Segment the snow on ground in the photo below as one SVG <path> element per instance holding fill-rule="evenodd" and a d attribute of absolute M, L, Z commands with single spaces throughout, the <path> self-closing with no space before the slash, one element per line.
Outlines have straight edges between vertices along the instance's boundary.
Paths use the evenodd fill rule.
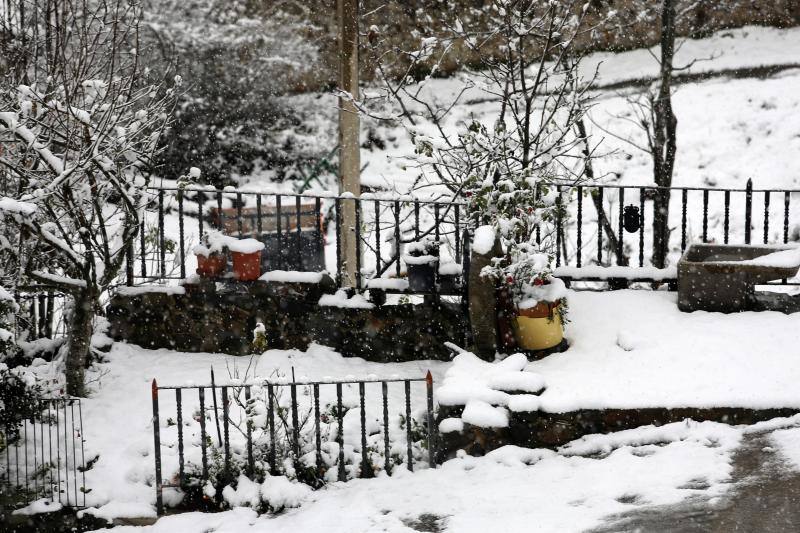
<path fill-rule="evenodd" d="M 531 363 L 527 369 L 542 375 L 548 387 L 540 397 L 542 410 L 557 412 L 594 408 L 707 407 L 721 406 L 763 408 L 776 407 L 800 407 L 797 385 L 800 380 L 800 363 L 795 348 L 800 340 L 800 314 L 786 315 L 774 312 L 749 312 L 729 314 L 702 312 L 684 313 L 677 310 L 677 293 L 626 290 L 599 293 L 571 291 L 569 295 L 569 323 L 565 331 L 571 344 L 568 351 Z"/>
<path fill-rule="evenodd" d="M 581 531 L 599 524 L 605 516 L 645 505 L 673 504 L 693 496 L 716 497 L 725 494 L 731 471 L 731 455 L 741 439 L 741 429 L 710 422 L 680 422 L 660 428 L 646 427 L 617 434 L 611 446 L 605 436 L 592 436 L 560 451 L 523 449 L 508 445 L 481 458 L 464 456 L 448 461 L 438 469 L 375 479 L 337 483 L 308 495 L 301 507 L 276 516 L 258 516 L 247 508 L 214 515 L 195 513 L 163 518 L 151 527 L 114 529 L 120 532 L 262 532 L 316 531 L 353 533 L 378 531 L 409 532 L 422 520 L 436 523 L 443 531 L 463 533 L 493 531 L 501 524 L 505 531 Z M 709 486 L 698 490 L 698 480 Z"/>
<path fill-rule="evenodd" d="M 800 471 L 800 428 L 794 427 L 795 428 L 780 429 L 770 434 L 770 439 L 776 446 L 781 454 L 794 471 Z"/>

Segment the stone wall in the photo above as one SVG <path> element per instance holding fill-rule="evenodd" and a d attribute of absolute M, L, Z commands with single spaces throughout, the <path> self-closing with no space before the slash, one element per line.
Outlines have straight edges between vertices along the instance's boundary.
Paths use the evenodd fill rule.
<path fill-rule="evenodd" d="M 148 348 L 165 348 L 189 352 L 217 352 L 238 355 L 251 354 L 252 331 L 258 321 L 265 323 L 269 348 L 304 349 L 313 342 L 328 346 L 347 356 L 358 356 L 376 362 L 392 362 L 425 359 L 448 360 L 451 354 L 443 345 L 444 340 L 462 344 L 469 324 L 460 305 L 446 302 L 421 304 L 387 305 L 366 309 L 318 306 L 318 301 L 323 294 L 335 292 L 333 279 L 325 277 L 320 284 L 263 282 L 185 285 L 185 291 L 117 293 L 112 299 L 106 312 L 111 325 L 110 334 L 115 340 L 122 340 Z"/>
<path fill-rule="evenodd" d="M 789 417 L 797 414 L 797 409 L 789 408 L 757 409 L 731 407 L 697 408 L 678 408 L 604 409 L 590 409 L 561 413 L 547 413 L 538 411 L 518 413 L 510 412 L 508 428 L 484 428 L 464 424 L 463 431 L 440 434 L 437 458 L 441 461 L 455 457 L 458 450 L 464 450 L 469 454 L 479 456 L 506 445 L 512 445 L 530 448 L 546 448 L 555 449 L 569 442 L 591 434 L 616 432 L 648 425 L 659 426 L 688 419 L 696 421 L 712 421 L 736 425 L 749 425 L 779 417 Z M 459 417 L 463 411 L 463 407 L 440 406 L 437 416 L 438 423 L 449 417 Z"/>

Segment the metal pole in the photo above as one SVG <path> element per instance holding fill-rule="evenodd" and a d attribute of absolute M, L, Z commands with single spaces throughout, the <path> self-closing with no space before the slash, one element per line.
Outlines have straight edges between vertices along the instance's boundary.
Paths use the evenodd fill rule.
<path fill-rule="evenodd" d="M 433 412 L 433 380 L 431 372 L 429 370 L 426 375 L 427 401 L 427 412 L 428 434 L 428 444 L 429 464 L 432 469 L 436 467 L 435 457 L 436 433 L 435 422 Z"/>
<path fill-rule="evenodd" d="M 340 194 L 349 193 L 356 197 L 360 196 L 360 124 L 358 111 L 354 103 L 359 97 L 358 19 L 359 9 L 359 0 L 337 0 L 337 8 L 339 31 L 339 88 L 343 95 L 339 99 L 339 176 Z M 352 287 L 356 280 L 356 260 L 358 248 L 355 236 L 356 214 L 356 205 L 354 201 L 342 202 L 342 230 L 340 234 L 343 265 L 339 266 L 344 275 L 343 285 Z"/>
<path fill-rule="evenodd" d="M 156 379 L 152 380 L 152 402 L 153 416 L 152 418 L 154 443 L 155 473 L 156 493 L 156 499 L 157 515 L 164 515 L 162 491 L 161 454 L 160 449 L 160 426 L 159 417 L 158 394 L 158 388 Z"/>
<path fill-rule="evenodd" d="M 753 188 L 752 179 L 748 179 L 746 186 L 745 211 L 745 244 L 750 244 L 751 240 L 752 209 L 752 202 Z"/>

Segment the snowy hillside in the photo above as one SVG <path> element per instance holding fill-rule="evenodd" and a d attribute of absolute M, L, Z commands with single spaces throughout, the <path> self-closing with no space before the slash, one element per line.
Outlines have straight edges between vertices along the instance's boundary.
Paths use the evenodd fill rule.
<path fill-rule="evenodd" d="M 800 105 L 800 28 L 783 29 L 746 27 L 741 29 L 723 31 L 704 39 L 684 41 L 676 55 L 676 67 L 693 63 L 682 75 L 708 73 L 709 79 L 679 85 L 673 100 L 678 122 L 678 151 L 675 175 L 675 185 L 714 186 L 743 186 L 747 178 L 753 178 L 756 187 L 772 188 L 797 186 L 800 173 L 800 162 L 794 155 L 800 147 L 800 122 L 785 118 L 797 115 Z M 599 152 L 607 154 L 596 165 L 596 174 L 607 176 L 603 180 L 640 184 L 653 183 L 648 155 L 615 137 L 629 139 L 641 146 L 644 134 L 620 117 L 631 111 L 625 96 L 642 90 L 637 81 L 656 74 L 657 64 L 649 50 L 634 50 L 618 54 L 596 53 L 583 60 L 582 73 L 588 79 L 597 68 L 597 102 L 590 115 L 596 125 L 590 127 L 596 142 L 602 140 Z M 376 124 L 367 120 L 363 126 L 362 142 L 373 136 L 386 143 L 385 150 L 372 147 L 362 150 L 362 183 L 367 186 L 408 191 L 419 172 L 408 166 L 413 147 L 405 130 Z M 292 104 L 304 108 L 317 133 L 306 141 L 336 146 L 336 110 L 333 96 L 316 94 L 292 97 Z M 464 118 L 492 117 L 498 104 L 475 87 L 465 95 L 447 123 L 448 131 L 456 135 Z M 426 91 L 435 101 L 448 102 L 465 84 L 463 76 L 429 81 Z M 746 70 L 773 65 L 778 72 L 764 78 L 746 76 L 762 74 Z M 607 86 L 632 85 L 622 89 L 602 89 Z M 274 190 L 269 184 L 250 184 Z M 731 77 L 738 70 L 743 78 Z"/>

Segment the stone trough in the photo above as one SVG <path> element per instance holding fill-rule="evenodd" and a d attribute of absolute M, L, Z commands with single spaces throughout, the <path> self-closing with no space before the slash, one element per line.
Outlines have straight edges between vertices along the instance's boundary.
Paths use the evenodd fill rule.
<path fill-rule="evenodd" d="M 694 311 L 698 310 L 722 312 L 728 313 L 760 309 L 755 292 L 756 286 L 772 281 L 794 277 L 800 268 L 800 248 L 795 246 L 772 246 L 701 244 L 693 244 L 685 252 L 678 264 L 678 290 L 679 294 L 678 307 L 683 311 Z"/>

